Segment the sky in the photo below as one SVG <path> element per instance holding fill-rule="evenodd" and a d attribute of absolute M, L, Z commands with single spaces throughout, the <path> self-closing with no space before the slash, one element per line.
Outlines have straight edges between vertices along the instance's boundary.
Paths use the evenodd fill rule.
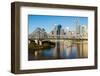
<path fill-rule="evenodd" d="M 61 24 L 63 29 L 67 28 L 72 29 L 76 28 L 75 27 L 76 22 L 78 19 L 79 24 L 82 25 L 86 25 L 87 27 L 88 23 L 88 17 L 84 17 L 72 16 L 57 16 L 43 15 L 28 15 L 28 23 L 29 33 L 33 32 L 35 29 L 39 27 L 39 28 L 43 28 L 47 31 L 45 32 L 49 32 L 48 33 L 52 31 L 55 26 L 56 25 Z"/>

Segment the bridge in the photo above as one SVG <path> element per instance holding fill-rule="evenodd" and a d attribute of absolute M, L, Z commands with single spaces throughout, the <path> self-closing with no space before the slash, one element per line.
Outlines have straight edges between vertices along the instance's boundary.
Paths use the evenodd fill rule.
<path fill-rule="evenodd" d="M 70 40 L 75 42 L 76 41 L 83 41 L 83 40 L 87 41 L 89 39 L 85 38 L 33 38 L 28 40 L 32 41 L 31 40 L 36 42 L 34 43 L 40 44 L 38 45 L 42 45 L 42 42 L 45 41 L 50 41 L 54 42 L 60 40 Z"/>
<path fill-rule="evenodd" d="M 86 38 L 33 38 L 30 40 L 89 40 Z"/>

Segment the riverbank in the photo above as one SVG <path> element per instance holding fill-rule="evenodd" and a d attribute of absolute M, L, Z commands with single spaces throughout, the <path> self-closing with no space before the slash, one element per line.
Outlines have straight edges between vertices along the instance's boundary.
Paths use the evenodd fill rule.
<path fill-rule="evenodd" d="M 41 43 L 43 44 L 41 45 L 39 45 L 34 42 L 32 42 L 29 44 L 28 45 L 28 49 L 30 53 L 34 51 L 35 50 L 39 51 L 40 50 L 45 50 L 46 49 L 55 47 L 55 43 L 53 42 L 46 41 Z"/>

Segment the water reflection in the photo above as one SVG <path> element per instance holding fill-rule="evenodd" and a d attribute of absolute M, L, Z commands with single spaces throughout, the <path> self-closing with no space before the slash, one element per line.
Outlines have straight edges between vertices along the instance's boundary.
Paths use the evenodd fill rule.
<path fill-rule="evenodd" d="M 77 41 L 69 40 L 56 40 L 55 43 L 55 47 L 54 48 L 50 48 L 43 50 L 33 50 L 33 53 L 29 53 L 28 57 L 29 55 L 28 59 L 29 57 L 29 60 L 41 60 L 56 59 L 70 59 L 83 58 L 87 58 L 88 56 L 88 45 L 87 40 L 81 40 Z"/>

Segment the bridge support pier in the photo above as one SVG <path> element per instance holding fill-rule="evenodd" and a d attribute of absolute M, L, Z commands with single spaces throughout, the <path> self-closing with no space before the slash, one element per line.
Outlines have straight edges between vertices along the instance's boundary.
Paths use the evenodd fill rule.
<path fill-rule="evenodd" d="M 42 45 L 42 41 L 39 41 L 39 45 Z"/>
<path fill-rule="evenodd" d="M 39 45 L 42 45 L 42 41 L 40 40 L 35 40 L 35 43 Z"/>
<path fill-rule="evenodd" d="M 36 44 L 38 44 L 38 40 L 34 40 Z"/>

